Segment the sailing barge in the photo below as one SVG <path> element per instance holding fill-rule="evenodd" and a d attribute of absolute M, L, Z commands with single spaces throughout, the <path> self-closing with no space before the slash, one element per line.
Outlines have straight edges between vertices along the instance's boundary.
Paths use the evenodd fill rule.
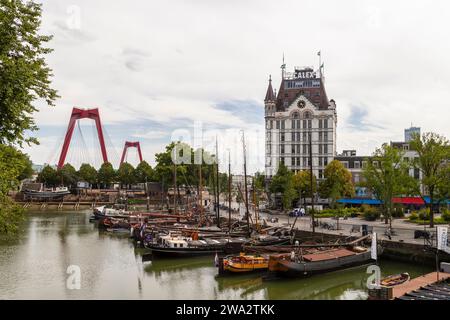
<path fill-rule="evenodd" d="M 283 254 L 271 255 L 269 259 L 268 271 L 281 276 L 296 277 L 303 277 L 337 270 L 365 264 L 371 262 L 371 253 L 369 249 L 362 247 L 355 247 L 351 248 L 338 248 L 300 256 L 288 254 Z"/>

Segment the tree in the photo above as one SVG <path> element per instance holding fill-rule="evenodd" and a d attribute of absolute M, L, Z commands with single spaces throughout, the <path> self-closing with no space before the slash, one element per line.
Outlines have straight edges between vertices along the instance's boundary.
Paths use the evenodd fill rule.
<path fill-rule="evenodd" d="M 298 173 L 293 176 L 293 185 L 294 189 L 298 195 L 300 200 L 307 197 L 311 195 L 311 172 L 308 170 L 304 170 L 297 172 Z M 313 175 L 313 193 L 317 192 L 317 184 L 315 175 Z"/>
<path fill-rule="evenodd" d="M 62 186 L 63 185 L 70 187 L 75 185 L 78 180 L 78 175 L 76 170 L 72 165 L 67 163 L 61 168 L 57 170 L 57 174 L 58 180 Z"/>
<path fill-rule="evenodd" d="M 152 168 L 146 161 L 141 161 L 135 170 L 135 174 L 136 182 L 142 183 L 146 182 L 153 181 L 154 177 L 153 169 Z"/>
<path fill-rule="evenodd" d="M 31 178 L 34 172 L 33 168 L 32 167 L 32 163 L 28 155 L 22 153 L 21 158 L 22 159 L 18 161 L 23 161 L 24 165 L 24 166 L 21 172 L 18 177 L 18 180 L 21 181 L 25 179 Z"/>
<path fill-rule="evenodd" d="M 125 162 L 120 165 L 120 166 L 117 172 L 117 178 L 118 180 L 121 184 L 121 186 L 124 185 L 128 188 L 129 186 L 135 182 L 135 176 L 134 172 L 135 170 L 131 164 Z"/>
<path fill-rule="evenodd" d="M 416 134 L 410 143 L 411 149 L 416 151 L 418 154 L 418 158 L 413 161 L 414 167 L 420 170 L 422 178 L 420 182 L 425 188 L 425 192 L 421 190 L 420 186 L 415 189 L 424 199 L 424 193 L 428 193 L 430 200 L 430 227 L 434 227 L 434 219 L 433 204 L 437 193 L 442 193 L 443 196 L 448 196 L 449 185 L 450 183 L 449 177 L 450 155 L 450 149 L 449 140 L 444 137 L 434 133 L 431 132 L 425 133 L 421 136 Z"/>
<path fill-rule="evenodd" d="M 13 234 L 17 232 L 19 224 L 23 219 L 23 208 L 14 203 L 8 196 L 9 189 L 17 188 L 19 182 L 18 178 L 25 169 L 27 165 L 26 158 L 23 153 L 22 153 L 13 147 L 1 144 L 0 145 L 0 233 L 9 234 Z"/>
<path fill-rule="evenodd" d="M 42 5 L 32 1 L 10 0 L 2 0 L 0 8 L 0 119 L 0 144 L 17 144 L 22 146 L 23 142 L 30 144 L 39 142 L 33 137 L 26 137 L 26 133 L 37 130 L 32 114 L 38 110 L 32 103 L 38 99 L 44 100 L 48 105 L 53 106 L 55 101 L 58 96 L 56 91 L 50 88 L 52 71 L 46 64 L 44 56 L 53 50 L 43 46 L 53 37 L 38 34 L 41 23 Z"/>
<path fill-rule="evenodd" d="M 101 166 L 98 172 L 98 180 L 100 184 L 104 186 L 108 186 L 112 184 L 115 181 L 116 177 L 116 173 L 111 163 L 107 162 L 106 162 L 101 165 Z"/>
<path fill-rule="evenodd" d="M 81 165 L 79 170 L 78 173 L 78 177 L 84 181 L 89 183 L 92 185 L 96 184 L 98 181 L 98 175 L 97 171 L 94 167 L 86 163 Z"/>
<path fill-rule="evenodd" d="M 345 168 L 341 162 L 337 160 L 332 160 L 327 166 L 324 171 L 324 180 L 320 182 L 319 188 L 319 192 L 322 198 L 331 198 L 331 206 L 334 207 L 337 199 L 345 196 L 352 197 L 354 194 L 354 186 L 352 180 L 352 176 L 350 172 Z"/>
<path fill-rule="evenodd" d="M 38 34 L 41 22 L 41 5 L 32 1 L 10 0 L 1 0 L 0 5 L 0 139 L 0 155 L 1 159 L 0 166 L 0 184 L 2 189 L 0 193 L 0 232 L 9 233 L 17 232 L 19 223 L 22 218 L 23 209 L 13 203 L 7 196 L 8 189 L 3 189 L 4 185 L 11 187 L 16 183 L 18 178 L 25 177 L 30 173 L 28 164 L 23 162 L 23 154 L 4 145 L 17 145 L 22 146 L 24 142 L 28 144 L 39 143 L 35 137 L 26 137 L 26 133 L 37 130 L 32 116 L 36 109 L 33 104 L 36 99 L 45 100 L 48 105 L 54 105 L 54 101 L 58 97 L 56 91 L 50 88 L 51 69 L 46 66 L 44 56 L 52 51 L 42 46 L 52 38 Z M 3 171 L 7 167 L 11 170 Z"/>
<path fill-rule="evenodd" d="M 254 185 L 256 193 L 256 197 L 257 205 L 259 205 L 260 200 L 264 197 L 265 193 L 265 184 L 266 186 L 265 174 L 262 172 L 256 172 L 255 174 L 254 181 Z"/>
<path fill-rule="evenodd" d="M 55 169 L 48 165 L 47 164 L 42 170 L 38 175 L 38 176 L 37 180 L 42 183 L 43 183 L 47 186 L 55 186 L 60 183 L 59 182 L 57 172 Z"/>
<path fill-rule="evenodd" d="M 372 157 L 367 160 L 367 164 L 363 169 L 364 182 L 361 184 L 365 186 L 383 203 L 383 214 L 385 218 L 385 223 L 392 222 L 393 203 L 392 198 L 396 196 L 408 194 L 413 188 L 414 182 L 413 178 L 409 176 L 409 163 L 404 158 L 404 152 L 397 148 L 390 146 L 384 143 L 381 148 L 377 148 Z"/>
<path fill-rule="evenodd" d="M 281 194 L 282 198 L 282 210 L 289 210 L 292 206 L 292 202 L 295 197 L 295 191 L 293 183 L 293 174 L 282 162 L 279 166 L 277 173 L 273 177 L 269 187 L 269 191 L 273 194 Z"/>

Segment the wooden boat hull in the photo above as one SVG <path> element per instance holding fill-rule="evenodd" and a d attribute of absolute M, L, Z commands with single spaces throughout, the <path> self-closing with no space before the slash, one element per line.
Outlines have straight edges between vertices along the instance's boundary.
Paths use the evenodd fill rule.
<path fill-rule="evenodd" d="M 156 257 L 177 258 L 189 257 L 202 256 L 213 256 L 216 254 L 221 254 L 225 251 L 223 247 L 213 248 L 208 247 L 204 248 L 160 248 L 152 247 L 151 250 L 151 254 Z"/>
<path fill-rule="evenodd" d="M 372 260 L 370 251 L 360 253 L 356 253 L 353 255 L 339 257 L 332 259 L 317 261 L 305 261 L 299 262 L 291 261 L 288 255 L 280 256 L 271 256 L 269 260 L 269 272 L 274 273 L 279 276 L 294 277 L 305 277 L 317 274 L 329 272 L 361 265 L 368 263 Z"/>

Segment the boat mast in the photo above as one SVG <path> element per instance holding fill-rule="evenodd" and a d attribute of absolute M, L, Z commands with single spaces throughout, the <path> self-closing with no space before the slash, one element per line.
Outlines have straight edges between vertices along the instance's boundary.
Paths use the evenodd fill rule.
<path fill-rule="evenodd" d="M 202 154 L 201 164 L 200 162 L 199 169 L 199 220 L 200 224 L 203 218 L 202 216 L 203 210 L 202 193 L 203 186 L 202 188 L 202 168 L 203 160 L 203 156 Z"/>
<path fill-rule="evenodd" d="M 174 163 L 174 213 L 177 214 L 177 192 L 176 194 L 177 186 L 177 172 L 176 163 Z"/>
<path fill-rule="evenodd" d="M 220 215 L 219 200 L 220 195 L 219 188 L 219 161 L 218 146 L 217 135 L 216 137 L 216 211 L 217 227 L 221 228 L 220 227 Z"/>
<path fill-rule="evenodd" d="M 256 197 L 256 193 L 254 179 L 253 177 L 252 181 L 253 197 L 253 203 L 255 214 L 255 222 L 256 228 L 258 231 L 258 215 L 257 208 Z"/>
<path fill-rule="evenodd" d="M 248 234 L 249 238 L 251 234 L 250 225 L 249 215 L 248 196 L 247 179 L 246 160 L 246 151 L 245 138 L 245 134 L 243 130 L 242 133 L 243 148 L 244 164 L 244 174 L 245 200 L 246 212 L 247 222 Z"/>
<path fill-rule="evenodd" d="M 229 158 L 228 175 L 228 203 L 229 225 L 229 231 L 231 234 L 231 178 L 232 180 L 231 171 L 231 161 L 230 150 L 228 150 L 229 154 Z"/>
<path fill-rule="evenodd" d="M 312 229 L 313 235 L 315 232 L 315 226 L 314 207 L 314 202 L 313 173 L 312 154 L 312 133 L 310 128 L 309 137 L 309 152 L 310 172 L 310 177 L 311 197 L 311 211 L 312 225 Z"/>

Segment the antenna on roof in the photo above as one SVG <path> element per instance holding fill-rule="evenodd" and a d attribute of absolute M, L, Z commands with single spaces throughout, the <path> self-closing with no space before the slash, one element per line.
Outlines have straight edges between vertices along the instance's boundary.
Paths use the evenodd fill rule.
<path fill-rule="evenodd" d="M 282 76 L 282 81 L 284 78 L 286 65 L 285 62 L 284 52 L 283 51 L 282 66 L 281 64 Z"/>

